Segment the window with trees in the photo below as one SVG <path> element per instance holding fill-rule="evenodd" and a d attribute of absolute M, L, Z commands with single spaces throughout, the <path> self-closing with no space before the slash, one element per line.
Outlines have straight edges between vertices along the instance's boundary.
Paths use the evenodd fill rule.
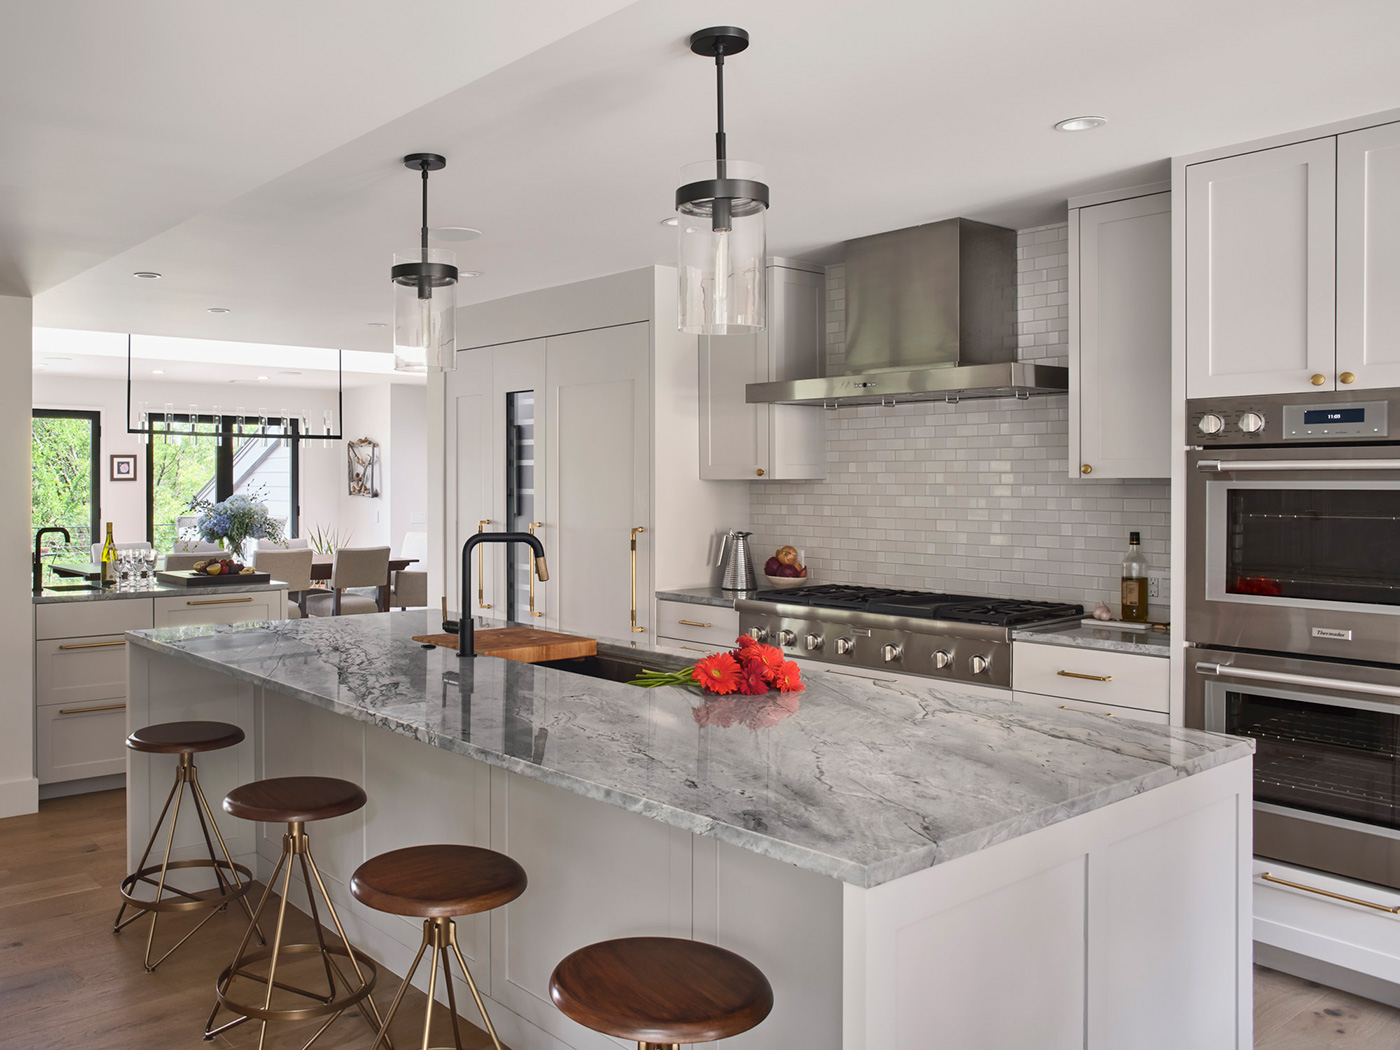
<path fill-rule="evenodd" d="M 71 549 L 87 554 L 91 543 L 100 535 L 100 416 L 98 412 L 34 409 L 32 423 L 32 488 L 31 521 L 32 531 L 44 527 L 61 527 L 69 530 Z"/>

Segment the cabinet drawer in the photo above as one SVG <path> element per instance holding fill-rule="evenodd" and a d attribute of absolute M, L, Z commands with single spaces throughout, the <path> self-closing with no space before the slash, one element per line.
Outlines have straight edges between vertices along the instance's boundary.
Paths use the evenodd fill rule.
<path fill-rule="evenodd" d="M 67 639 L 104 635 L 119 636 L 126 631 L 153 628 L 152 598 L 131 598 L 49 603 L 34 606 L 36 639 Z"/>
<path fill-rule="evenodd" d="M 658 635 L 713 647 L 732 648 L 739 632 L 739 615 L 736 609 L 658 599 Z"/>
<path fill-rule="evenodd" d="M 155 627 L 238 623 L 254 621 L 285 619 L 285 591 L 267 591 L 254 593 L 204 594 L 188 597 L 162 597 L 155 600 Z"/>
<path fill-rule="evenodd" d="M 123 700 L 126 694 L 126 642 L 120 637 L 94 637 L 37 641 L 35 645 L 35 697 L 37 705 L 72 704 L 103 700 Z"/>
<path fill-rule="evenodd" d="M 1166 658 L 1094 649 L 1030 643 L 1015 641 L 1013 645 L 1012 686 L 1017 691 L 1167 713 L 1169 696 L 1169 662 Z"/>
<path fill-rule="evenodd" d="M 36 714 L 36 774 L 40 784 L 122 773 L 126 770 L 125 738 L 127 733 L 126 702 L 118 700 L 106 700 L 71 705 L 55 704 L 38 708 Z"/>
<path fill-rule="evenodd" d="M 1144 710 L 1128 707 L 1085 701 L 1071 700 L 1059 697 L 1016 691 L 1012 694 L 1018 700 L 1033 703 L 1043 703 L 1053 705 L 1061 709 L 1070 710 L 1107 717 L 1128 719 L 1166 726 L 1170 722 L 1165 712 Z"/>

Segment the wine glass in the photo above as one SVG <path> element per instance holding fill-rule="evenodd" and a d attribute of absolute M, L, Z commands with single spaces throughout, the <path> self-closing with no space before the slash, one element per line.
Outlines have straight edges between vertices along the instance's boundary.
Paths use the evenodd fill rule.
<path fill-rule="evenodd" d="M 157 556 L 154 547 L 141 550 L 141 579 L 148 584 L 153 580 Z"/>

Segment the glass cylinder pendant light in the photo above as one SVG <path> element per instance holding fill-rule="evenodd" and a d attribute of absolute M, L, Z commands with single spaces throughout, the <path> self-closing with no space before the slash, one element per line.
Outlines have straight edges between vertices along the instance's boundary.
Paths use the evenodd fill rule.
<path fill-rule="evenodd" d="M 422 222 L 420 247 L 411 251 L 396 253 L 391 273 L 394 289 L 394 336 L 395 370 L 405 372 L 449 371 L 455 368 L 455 291 L 458 275 L 454 252 L 428 247 L 428 173 L 445 167 L 446 159 L 437 154 L 415 153 L 404 157 L 404 167 L 422 172 Z"/>
<path fill-rule="evenodd" d="M 715 60 L 717 92 L 716 159 L 686 166 L 682 171 L 683 185 L 675 192 L 678 217 L 678 328 L 687 333 L 713 335 L 756 333 L 766 327 L 766 215 L 770 194 L 759 165 L 728 159 L 724 125 L 723 69 L 725 56 L 740 53 L 748 47 L 749 38 L 746 30 L 729 26 L 703 29 L 689 39 L 692 52 Z"/>

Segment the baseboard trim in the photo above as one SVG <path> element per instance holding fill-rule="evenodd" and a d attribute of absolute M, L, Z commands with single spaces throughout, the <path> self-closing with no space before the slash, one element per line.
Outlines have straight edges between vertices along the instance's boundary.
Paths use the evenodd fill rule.
<path fill-rule="evenodd" d="M 1380 978 L 1271 945 L 1256 941 L 1254 945 L 1254 963 L 1394 1007 L 1400 1007 L 1400 987 Z"/>
<path fill-rule="evenodd" d="M 0 818 L 30 814 L 37 812 L 38 806 L 38 782 L 35 776 L 0 782 Z"/>
<path fill-rule="evenodd" d="M 126 788 L 126 773 L 107 775 L 41 785 L 38 790 L 38 798 L 42 800 L 69 796 L 78 794 Z"/>

